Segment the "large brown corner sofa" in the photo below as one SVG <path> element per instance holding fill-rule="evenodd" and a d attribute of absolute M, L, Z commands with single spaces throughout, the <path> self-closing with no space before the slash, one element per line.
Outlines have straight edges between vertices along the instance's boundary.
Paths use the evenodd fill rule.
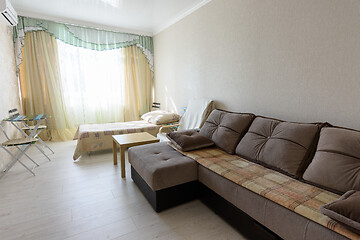
<path fill-rule="evenodd" d="M 215 147 L 183 152 L 164 142 L 129 148 L 129 161 L 131 165 L 132 178 L 156 211 L 160 211 L 187 201 L 199 198 L 217 213 L 248 237 L 254 239 L 360 239 L 360 235 L 337 223 L 319 212 L 319 207 L 335 200 L 348 190 L 360 190 L 360 132 L 320 123 L 300 123 L 288 122 L 247 113 L 234 113 L 216 109 L 211 114 L 199 132 L 209 138 L 215 143 Z"/>

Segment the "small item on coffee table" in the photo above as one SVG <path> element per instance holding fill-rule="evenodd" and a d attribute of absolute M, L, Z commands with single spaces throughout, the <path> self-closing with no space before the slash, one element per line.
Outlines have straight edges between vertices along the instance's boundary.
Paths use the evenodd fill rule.
<path fill-rule="evenodd" d="M 213 145 L 214 145 L 213 141 L 211 140 L 199 133 L 195 130 L 187 130 L 185 131 L 181 131 L 169 133 L 168 132 L 167 137 L 173 145 L 177 148 L 182 151 L 190 151 L 203 148 L 209 147 Z"/>
<path fill-rule="evenodd" d="M 337 200 L 321 207 L 320 210 L 323 214 L 349 227 L 356 232 L 360 234 L 360 191 L 350 190 L 343 195 Z"/>

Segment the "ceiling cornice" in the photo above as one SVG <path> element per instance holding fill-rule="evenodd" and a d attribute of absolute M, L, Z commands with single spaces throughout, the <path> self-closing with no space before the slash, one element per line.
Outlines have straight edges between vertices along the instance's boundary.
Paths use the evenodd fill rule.
<path fill-rule="evenodd" d="M 152 36 L 151 32 L 138 31 L 138 30 L 123 28 L 118 27 L 99 24 L 90 22 L 82 21 L 71 19 L 52 16 L 36 13 L 24 11 L 19 11 L 17 10 L 18 15 L 26 17 L 42 19 L 57 22 L 66 24 L 70 24 L 87 27 L 118 32 L 128 33 L 146 36 Z"/>
<path fill-rule="evenodd" d="M 212 0 L 204 0 L 199 3 L 191 8 L 181 13 L 173 18 L 169 21 L 165 23 L 155 27 L 152 34 L 155 35 L 159 33 L 177 22 L 189 15 L 193 12 L 210 2 Z"/>
<path fill-rule="evenodd" d="M 172 18 L 168 21 L 157 26 L 153 26 L 152 32 L 136 30 L 135 29 L 123 28 L 119 27 L 100 24 L 97 23 L 78 20 L 61 17 L 52 16 L 40 13 L 31 12 L 29 11 L 17 10 L 18 15 L 33 18 L 43 19 L 67 24 L 71 24 L 88 27 L 107 30 L 112 31 L 128 33 L 147 36 L 152 36 L 157 34 L 171 26 L 192 13 L 203 6 L 210 2 L 212 0 L 203 0 L 194 6 L 180 13 Z"/>

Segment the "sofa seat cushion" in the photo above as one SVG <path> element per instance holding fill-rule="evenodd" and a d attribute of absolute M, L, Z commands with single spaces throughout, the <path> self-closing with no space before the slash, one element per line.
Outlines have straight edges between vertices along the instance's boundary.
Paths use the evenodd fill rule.
<path fill-rule="evenodd" d="M 340 194 L 342 194 L 350 190 L 356 190 L 360 191 L 360 132 L 353 130 L 339 128 L 327 127 L 321 130 L 319 141 L 315 155 L 311 163 L 306 170 L 303 177 L 305 180 Z"/>
<path fill-rule="evenodd" d="M 299 178 L 308 162 L 310 154 L 314 149 L 317 136 L 320 128 L 317 124 L 311 124 L 287 122 L 283 122 L 279 120 L 272 119 L 261 117 L 256 117 L 249 129 L 236 148 L 236 154 L 247 159 L 289 175 L 289 176 Z"/>
<path fill-rule="evenodd" d="M 273 170 L 264 167 L 260 165 L 246 160 L 236 155 L 231 155 L 215 147 L 186 152 L 181 152 L 186 156 L 190 157 L 204 167 L 229 180 L 283 207 L 306 218 L 332 230 L 351 239 L 359 239 L 359 235 L 345 228 L 341 225 L 332 220 L 320 212 L 320 207 L 339 198 L 339 195 L 333 193 L 317 187 L 302 182 Z M 221 182 L 214 184 L 214 181 L 204 181 L 204 175 L 199 174 L 201 181 L 210 186 L 214 186 L 219 189 Z M 228 200 L 234 199 L 234 195 L 228 194 L 231 187 L 220 191 L 225 193 Z"/>
<path fill-rule="evenodd" d="M 230 154 L 234 154 L 236 147 L 240 140 L 244 135 L 251 123 L 254 118 L 254 114 L 244 113 L 234 113 L 216 109 L 213 110 L 201 129 L 200 133 L 209 138 L 220 148 L 226 152 Z"/>
<path fill-rule="evenodd" d="M 226 200 L 275 233 L 283 239 L 304 240 L 302 239 L 313 240 L 323 239 L 332 240 L 346 240 L 347 238 L 298 214 L 254 192 L 249 190 L 206 168 L 200 165 L 199 168 L 199 181 Z"/>
<path fill-rule="evenodd" d="M 189 151 L 203 148 L 208 147 L 214 145 L 213 141 L 201 134 L 195 130 L 186 130 L 184 131 L 178 131 L 172 132 L 167 134 L 167 138 L 169 139 L 171 143 L 182 151 Z"/>
<path fill-rule="evenodd" d="M 165 142 L 157 143 L 133 147 L 128 150 L 130 163 L 137 172 L 145 181 L 150 187 L 154 191 L 160 190 L 196 180 L 198 179 L 197 170 L 197 163 L 191 159 L 182 155 L 171 147 Z"/>

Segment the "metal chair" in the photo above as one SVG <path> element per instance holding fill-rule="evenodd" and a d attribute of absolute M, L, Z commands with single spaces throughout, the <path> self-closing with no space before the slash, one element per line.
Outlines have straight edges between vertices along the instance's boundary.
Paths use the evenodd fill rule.
<path fill-rule="evenodd" d="M 16 162 L 18 162 L 30 172 L 35 176 L 35 174 L 33 171 L 34 168 L 39 166 L 30 156 L 26 154 L 26 151 L 30 148 L 32 144 L 35 144 L 38 140 L 39 139 L 29 137 L 23 138 L 10 139 L 6 133 L 6 132 L 3 126 L 3 124 L 1 121 L 0 125 L 1 129 L 8 140 L 2 143 L 0 146 L 3 149 L 12 157 L 12 160 L 7 166 L 0 174 L 0 179 L 14 166 Z M 22 162 L 21 163 L 20 158 L 24 155 L 33 162 L 35 166 L 31 169 Z M 9 150 L 7 149 L 11 147 L 15 147 L 19 150 L 18 151 L 15 155 Z"/>
<path fill-rule="evenodd" d="M 50 150 L 53 155 L 54 153 L 54 151 L 38 136 L 41 132 L 42 130 L 47 129 L 47 126 L 45 125 L 39 125 L 37 129 L 37 132 L 31 137 L 36 138 L 37 138 L 41 144 Z M 9 110 L 9 116 L 12 117 L 19 116 L 19 114 L 18 109 L 14 108 L 14 109 Z M 28 131 L 31 133 L 34 131 L 36 126 L 25 126 L 21 128 L 24 132 Z"/>

